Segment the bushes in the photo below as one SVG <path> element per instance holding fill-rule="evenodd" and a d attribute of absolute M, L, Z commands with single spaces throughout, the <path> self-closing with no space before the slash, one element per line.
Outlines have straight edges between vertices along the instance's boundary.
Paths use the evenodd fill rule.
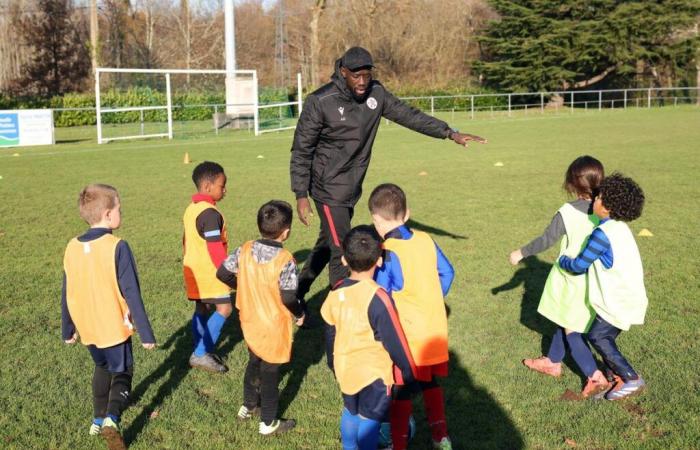
<path fill-rule="evenodd" d="M 88 93 L 80 94 L 76 93 L 48 99 L 36 97 L 10 97 L 0 93 L 0 109 L 70 109 L 54 112 L 55 127 L 65 127 L 95 125 L 96 121 L 94 94 Z M 215 107 L 206 105 L 225 105 L 225 95 L 223 91 L 217 92 L 187 91 L 173 95 L 173 121 L 202 121 L 211 120 Z M 102 108 L 119 107 L 166 106 L 166 93 L 146 87 L 134 87 L 127 90 L 113 90 L 102 92 L 101 98 Z M 468 92 L 458 88 L 427 91 L 416 88 L 405 88 L 393 93 L 399 97 L 416 96 L 428 96 L 467 95 L 487 92 L 477 90 Z M 266 104 L 296 101 L 296 92 L 289 96 L 285 89 L 261 88 L 259 92 L 259 104 Z M 138 123 L 141 119 L 141 110 L 116 113 L 102 113 L 103 124 L 128 123 Z M 259 117 L 261 121 L 293 117 L 296 112 L 296 105 L 277 108 L 260 109 Z M 436 110 L 465 109 L 470 108 L 470 97 L 435 99 L 434 104 Z M 168 112 L 164 109 L 143 111 L 143 121 L 148 122 L 166 122 Z M 474 100 L 477 107 L 502 106 L 508 102 L 504 97 L 479 97 Z M 430 110 L 430 99 L 407 101 L 412 105 L 424 110 Z"/>

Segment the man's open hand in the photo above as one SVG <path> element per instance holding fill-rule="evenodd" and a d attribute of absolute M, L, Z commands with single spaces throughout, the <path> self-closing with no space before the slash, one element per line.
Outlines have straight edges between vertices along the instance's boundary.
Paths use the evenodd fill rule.
<path fill-rule="evenodd" d="M 451 139 L 456 143 L 465 147 L 468 147 L 468 143 L 471 141 L 477 142 L 481 144 L 487 144 L 487 139 L 474 135 L 463 133 L 455 132 L 450 135 L 450 139 Z"/>
<path fill-rule="evenodd" d="M 313 214 L 310 203 L 309 199 L 306 197 L 301 197 L 297 199 L 297 212 L 300 220 L 305 226 L 309 226 L 309 219 Z"/>

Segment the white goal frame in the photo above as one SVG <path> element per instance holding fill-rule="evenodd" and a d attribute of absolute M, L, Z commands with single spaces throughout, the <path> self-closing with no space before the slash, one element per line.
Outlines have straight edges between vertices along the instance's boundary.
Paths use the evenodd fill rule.
<path fill-rule="evenodd" d="M 233 71 L 221 70 L 186 69 L 144 69 L 122 68 L 96 68 L 95 77 L 96 114 L 97 136 L 98 145 L 111 141 L 119 140 L 162 137 L 173 138 L 172 103 L 170 74 L 207 74 L 234 75 L 238 74 L 251 75 L 254 87 L 254 102 L 226 105 L 227 107 L 252 107 L 254 123 L 255 135 L 259 134 L 258 101 L 258 79 L 256 70 L 237 70 Z M 165 76 L 166 84 L 166 105 L 160 106 L 142 106 L 101 108 L 100 73 L 161 74 Z M 160 133 L 144 135 L 122 136 L 110 138 L 104 138 L 102 134 L 102 123 L 101 119 L 102 113 L 137 111 L 145 111 L 148 110 L 167 110 L 167 133 Z"/>

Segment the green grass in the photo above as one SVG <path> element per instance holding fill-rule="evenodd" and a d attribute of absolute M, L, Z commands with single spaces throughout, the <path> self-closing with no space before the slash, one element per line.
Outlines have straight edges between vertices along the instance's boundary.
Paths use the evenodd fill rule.
<path fill-rule="evenodd" d="M 447 300 L 450 310 L 451 374 L 445 381 L 448 424 L 456 448 L 568 448 L 567 438 L 579 448 L 692 448 L 700 443 L 700 355 L 698 317 L 700 188 L 696 179 L 700 169 L 700 110 L 694 107 L 562 114 L 555 116 L 468 120 L 458 113 L 452 125 L 489 138 L 489 144 L 464 150 L 448 142 L 434 140 L 393 125 L 381 125 L 364 191 L 381 182 L 394 181 L 406 189 L 415 226 L 427 228 L 456 267 L 457 276 Z M 60 287 L 63 251 L 68 240 L 86 228 L 77 215 L 76 195 L 87 182 L 115 184 L 122 196 L 123 227 L 116 233 L 129 242 L 136 256 L 145 303 L 160 345 L 154 352 L 135 347 L 134 405 L 124 415 L 125 436 L 133 448 L 337 449 L 341 397 L 324 361 L 321 330 L 297 333 L 292 364 L 283 372 L 281 408 L 285 416 L 298 419 L 298 428 L 286 436 L 266 440 L 257 436 L 257 423 L 239 423 L 233 418 L 242 400 L 242 377 L 247 355 L 237 323 L 227 324 L 220 347 L 232 370 L 224 377 L 188 370 L 190 305 L 185 298 L 181 272 L 181 216 L 192 192 L 190 175 L 194 165 L 182 165 L 183 154 L 188 151 L 195 164 L 206 159 L 223 163 L 229 177 L 228 195 L 220 205 L 228 221 L 231 248 L 256 236 L 256 208 L 273 197 L 291 201 L 288 168 L 292 132 L 253 137 L 244 132 L 190 140 L 122 142 L 99 146 L 92 141 L 45 147 L 0 150 L 0 320 L 0 446 L 4 448 L 103 448 L 103 443 L 87 436 L 91 412 L 91 358 L 81 346 L 66 346 L 60 340 Z M 642 396 L 623 403 L 566 403 L 556 399 L 566 389 L 579 390 L 582 378 L 568 369 L 560 381 L 529 372 L 519 363 L 522 358 L 537 356 L 554 327 L 535 312 L 555 248 L 512 268 L 506 255 L 540 233 L 566 198 L 561 188 L 565 167 L 580 154 L 592 154 L 603 161 L 608 171 L 620 170 L 636 179 L 646 191 L 647 203 L 642 217 L 630 225 L 635 233 L 647 227 L 655 237 L 637 239 L 643 259 L 650 302 L 646 323 L 620 335 L 619 345 L 650 386 Z M 296 221 L 288 248 L 303 256 L 317 238 L 317 217 L 308 229 Z M 425 448 L 428 437 L 421 407 L 417 409 L 419 432 L 411 448 Z M 354 224 L 370 222 L 365 196 L 357 206 Z M 317 309 L 327 277 L 324 273 L 314 286 L 312 304 Z M 496 296 L 491 289 L 504 285 Z"/>

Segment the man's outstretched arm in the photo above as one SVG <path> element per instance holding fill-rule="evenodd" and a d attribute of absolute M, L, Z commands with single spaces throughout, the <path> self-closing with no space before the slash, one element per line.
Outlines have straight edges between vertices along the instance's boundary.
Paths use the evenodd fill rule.
<path fill-rule="evenodd" d="M 389 92 L 385 90 L 386 93 L 384 107 L 382 114 L 386 118 L 410 129 L 435 138 L 445 138 L 450 139 L 460 145 L 467 146 L 470 141 L 482 143 L 486 143 L 488 140 L 478 136 L 464 133 L 460 133 L 450 128 L 448 124 L 406 104 Z"/>

